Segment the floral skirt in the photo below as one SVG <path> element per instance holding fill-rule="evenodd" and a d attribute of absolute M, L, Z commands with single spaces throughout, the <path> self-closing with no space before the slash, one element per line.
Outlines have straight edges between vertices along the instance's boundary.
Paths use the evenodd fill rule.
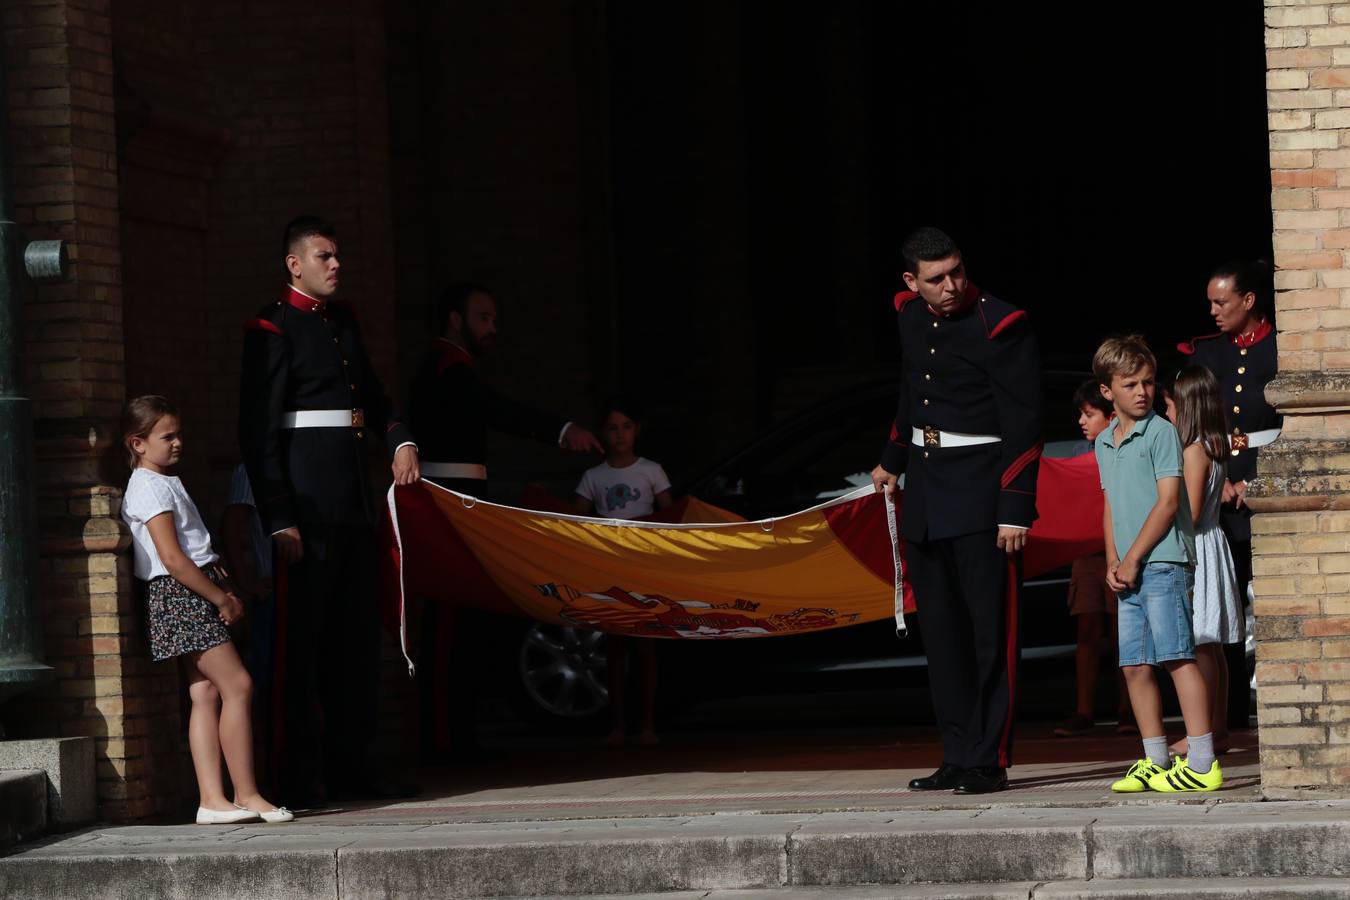
<path fill-rule="evenodd" d="M 229 632 L 221 620 L 218 608 L 213 604 L 170 576 L 155 577 L 148 584 L 148 616 L 151 659 L 157 662 L 184 654 L 205 651 L 230 640 Z M 213 568 L 204 568 L 203 572 L 215 584 L 220 580 Z"/>

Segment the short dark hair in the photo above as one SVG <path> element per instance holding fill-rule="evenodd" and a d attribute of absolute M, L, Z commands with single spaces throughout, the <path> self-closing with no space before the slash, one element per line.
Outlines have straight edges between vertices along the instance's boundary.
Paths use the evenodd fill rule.
<path fill-rule="evenodd" d="M 443 290 L 437 300 L 435 327 L 442 331 L 447 327 L 449 313 L 453 311 L 459 312 L 462 317 L 467 317 L 469 298 L 477 292 L 491 297 L 495 294 L 490 288 L 480 283 L 464 281 L 451 284 Z"/>
<path fill-rule="evenodd" d="M 935 227 L 923 226 L 912 231 L 903 239 L 901 253 L 906 272 L 917 275 L 920 262 L 942 260 L 959 253 L 959 249 L 950 236 Z"/>
<path fill-rule="evenodd" d="M 601 423 L 613 412 L 617 412 L 631 420 L 636 424 L 641 424 L 643 416 L 641 405 L 637 398 L 630 394 L 619 393 L 608 396 L 601 405 L 600 415 L 599 419 Z"/>
<path fill-rule="evenodd" d="M 297 244 L 308 237 L 321 236 L 331 240 L 336 238 L 336 229 L 330 222 L 313 215 L 300 215 L 292 220 L 285 226 L 283 255 L 290 255 Z"/>
<path fill-rule="evenodd" d="M 1267 314 L 1271 308 L 1270 300 L 1273 293 L 1273 271 L 1269 261 L 1262 259 L 1252 260 L 1232 259 L 1216 267 L 1210 274 L 1210 279 L 1232 279 L 1234 290 L 1241 295 L 1250 292 L 1255 295 L 1254 311 Z"/>
<path fill-rule="evenodd" d="M 1074 392 L 1073 401 L 1075 412 L 1081 412 L 1084 406 L 1093 407 L 1109 417 L 1114 411 L 1113 404 L 1102 395 L 1098 381 L 1094 378 L 1082 382 Z"/>

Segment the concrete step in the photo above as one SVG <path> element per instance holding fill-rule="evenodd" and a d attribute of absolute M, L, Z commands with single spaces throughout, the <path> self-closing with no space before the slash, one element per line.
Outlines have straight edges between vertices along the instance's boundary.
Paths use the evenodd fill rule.
<path fill-rule="evenodd" d="M 681 891 L 768 890 L 884 885 L 882 896 L 1084 896 L 1103 897 L 1158 896 L 1156 880 L 1190 879 L 1201 893 L 1161 893 L 1165 896 L 1338 896 L 1315 891 L 1350 886 L 1350 800 L 1087 808 L 996 808 L 894 813 L 736 814 L 681 817 L 451 824 L 325 826 L 321 817 L 280 826 L 139 826 L 97 829 L 51 839 L 0 858 L 0 896 L 108 900 L 162 897 L 410 898 L 635 894 Z M 1305 893 L 1253 895 L 1239 881 L 1252 878 L 1264 890 L 1292 885 Z"/>
<path fill-rule="evenodd" d="M 47 776 L 42 770 L 0 770 L 0 847 L 36 838 L 45 832 L 47 821 Z"/>
<path fill-rule="evenodd" d="M 822 897 L 831 900 L 888 900 L 893 897 L 911 900 L 1077 900 L 1153 900 L 1157 898 L 1196 898 L 1200 900 L 1346 900 L 1350 895 L 1350 886 L 1345 879 L 1165 879 L 1081 881 L 976 885 L 917 885 L 849 887 L 783 887 L 767 890 L 686 891 L 636 895 L 589 895 L 581 897 L 557 895 L 549 900 L 778 900 L 815 900 Z"/>

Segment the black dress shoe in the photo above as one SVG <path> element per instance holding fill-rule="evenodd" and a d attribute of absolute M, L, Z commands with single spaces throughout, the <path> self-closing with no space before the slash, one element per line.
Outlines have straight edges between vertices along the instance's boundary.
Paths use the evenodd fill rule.
<path fill-rule="evenodd" d="M 1002 791 L 1007 788 L 1007 776 L 1006 769 L 998 767 L 979 767 L 966 770 L 955 782 L 954 794 L 982 794 Z"/>
<path fill-rule="evenodd" d="M 966 770 L 944 762 L 932 775 L 913 779 L 909 782 L 909 789 L 914 790 L 953 790 Z"/>

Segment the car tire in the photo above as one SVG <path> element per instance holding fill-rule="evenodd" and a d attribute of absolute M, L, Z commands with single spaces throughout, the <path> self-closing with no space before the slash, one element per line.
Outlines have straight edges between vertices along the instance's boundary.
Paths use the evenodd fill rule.
<path fill-rule="evenodd" d="M 510 679 L 512 686 L 511 705 L 520 716 L 533 726 L 552 732 L 594 732 L 608 726 L 610 715 L 608 691 L 606 635 L 592 630 L 539 622 L 528 622 L 516 641 Z"/>

